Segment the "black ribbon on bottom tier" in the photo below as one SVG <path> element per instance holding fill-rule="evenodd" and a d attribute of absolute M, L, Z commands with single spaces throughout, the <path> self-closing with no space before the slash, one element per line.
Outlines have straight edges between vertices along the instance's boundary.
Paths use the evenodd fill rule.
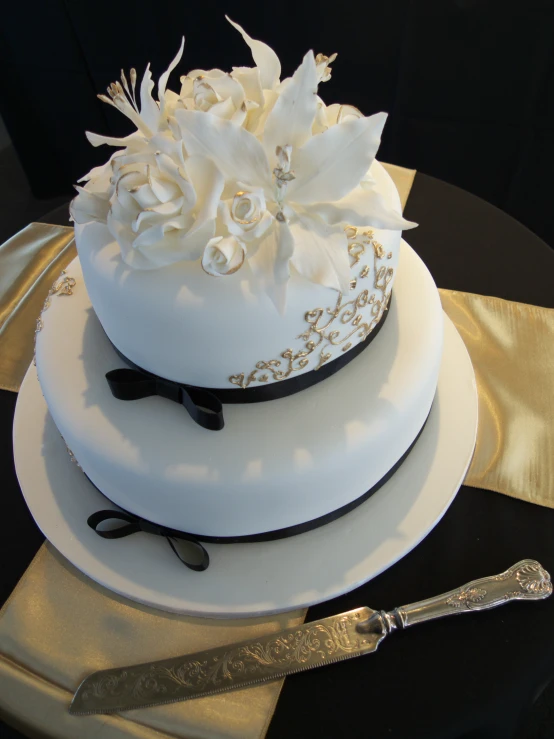
<path fill-rule="evenodd" d="M 124 510 L 101 510 L 88 517 L 87 524 L 100 536 L 107 539 L 122 538 L 141 531 L 147 533 L 165 537 L 176 555 L 185 566 L 196 571 L 203 571 L 209 567 L 209 555 L 201 542 L 221 544 L 248 543 L 255 543 L 271 541 L 286 538 L 304 533 L 327 524 L 354 510 L 382 487 L 402 465 L 414 447 L 422 433 L 428 420 L 428 416 L 414 441 L 392 468 L 371 488 L 353 501 L 329 513 L 303 523 L 271 531 L 248 535 L 224 537 L 192 534 L 156 524 Z M 176 540 L 187 541 L 199 555 L 199 562 L 192 562 L 176 549 Z M 104 530 L 97 527 L 110 520 L 123 521 L 126 525 Z"/>
<path fill-rule="evenodd" d="M 165 537 L 174 553 L 187 568 L 196 571 L 205 571 L 209 565 L 209 554 L 197 538 L 186 533 L 156 524 L 150 522 L 126 511 L 120 510 L 102 510 L 94 513 L 87 520 L 88 525 L 101 537 L 107 539 L 119 539 L 142 531 L 142 532 Z M 187 541 L 199 555 L 198 562 L 191 561 L 180 552 L 177 546 L 176 541 Z M 103 523 L 114 520 L 125 522 L 125 525 L 107 529 L 98 528 Z"/>
<path fill-rule="evenodd" d="M 157 395 L 181 404 L 187 411 L 194 422 L 208 430 L 220 430 L 224 427 L 223 404 L 242 404 L 262 402 L 283 398 L 308 388 L 330 377 L 358 356 L 376 337 L 384 324 L 389 313 L 390 300 L 379 321 L 365 339 L 354 347 L 335 359 L 324 364 L 318 369 L 262 386 L 237 389 L 197 387 L 163 378 L 147 371 L 134 363 L 112 344 L 115 350 L 128 367 L 109 371 L 106 376 L 112 395 L 118 399 L 128 401 L 135 400 Z"/>

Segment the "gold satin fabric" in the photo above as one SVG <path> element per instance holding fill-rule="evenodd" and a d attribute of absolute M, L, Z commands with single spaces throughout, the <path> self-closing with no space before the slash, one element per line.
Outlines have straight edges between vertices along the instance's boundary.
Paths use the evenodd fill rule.
<path fill-rule="evenodd" d="M 440 290 L 443 308 L 458 329 L 470 354 L 476 374 L 479 397 L 479 421 L 475 453 L 464 484 L 497 492 L 530 502 L 554 508 L 554 310 L 495 298 L 456 291 Z"/>
<path fill-rule="evenodd" d="M 394 164 L 382 163 L 383 166 L 386 170 L 393 180 L 397 188 L 400 197 L 402 210 L 404 210 L 416 174 L 416 170 L 407 169 Z"/>
<path fill-rule="evenodd" d="M 76 255 L 72 228 L 36 223 L 32 223 L 0 246 L 0 389 L 18 391 L 26 371 L 32 359 L 34 333 L 36 322 L 49 289 L 64 268 Z"/>
<path fill-rule="evenodd" d="M 0 713 L 5 721 L 20 728 L 26 736 L 54 739 L 218 739 L 257 739 L 264 736 L 274 711 L 283 680 L 190 701 L 126 712 L 116 715 L 70 716 L 67 709 L 75 689 L 86 675 L 98 669 L 166 658 L 256 637 L 303 623 L 305 609 L 270 617 L 229 620 L 194 618 L 170 614 L 133 603 L 106 590 L 80 573 L 47 543 L 39 551 L 0 614 Z"/>

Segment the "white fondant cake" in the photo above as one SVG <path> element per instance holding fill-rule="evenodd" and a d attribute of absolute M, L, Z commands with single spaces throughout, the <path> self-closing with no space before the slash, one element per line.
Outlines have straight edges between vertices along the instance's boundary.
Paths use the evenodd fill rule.
<path fill-rule="evenodd" d="M 235 25 L 251 49 L 256 67 L 191 72 L 182 78 L 179 94 L 167 89 L 169 74 L 180 61 L 184 45 L 157 85 L 156 102 L 149 67 L 137 91 L 135 70 L 110 86 L 103 100 L 127 115 L 137 129 L 123 140 L 88 134 L 91 143 L 119 147 L 106 164 L 91 171 L 71 206 L 79 258 L 69 267 L 71 299 L 51 301 L 37 338 L 36 359 L 40 384 L 55 423 L 87 476 L 114 503 L 148 521 L 206 537 L 242 537 L 298 526 L 330 514 L 355 501 L 389 474 L 418 437 L 435 396 L 442 349 L 442 313 L 437 290 L 426 268 L 401 237 L 401 230 L 416 225 L 403 220 L 397 189 L 375 157 L 386 115 L 366 117 L 349 105 L 324 105 L 317 88 L 330 77 L 332 58 L 308 52 L 293 77 L 280 81 L 280 62 L 273 51 Z M 201 427 L 192 420 L 213 409 L 213 398 L 226 417 Z M 163 396 L 134 396 L 137 378 Z M 116 374 L 125 390 L 114 388 L 112 369 L 136 366 Z M 320 382 L 330 367 L 341 370 Z M 292 384 L 296 394 L 283 398 Z"/>
<path fill-rule="evenodd" d="M 217 433 L 197 427 L 180 405 L 158 396 L 126 403 L 113 398 L 104 377 L 107 371 L 124 365 L 109 343 L 91 307 L 77 260 L 66 272 L 77 280 L 72 295 L 54 300 L 43 316 L 44 327 L 37 336 L 36 357 L 40 384 L 55 423 L 88 477 L 113 502 L 147 520 L 200 535 L 233 536 L 256 534 L 310 521 L 355 500 L 384 476 L 414 441 L 430 410 L 436 388 L 442 349 L 443 318 L 438 293 L 426 267 L 406 243 L 402 243 L 398 276 L 388 318 L 380 334 L 366 350 L 335 375 L 295 395 L 258 404 L 225 406 L 226 427 Z"/>

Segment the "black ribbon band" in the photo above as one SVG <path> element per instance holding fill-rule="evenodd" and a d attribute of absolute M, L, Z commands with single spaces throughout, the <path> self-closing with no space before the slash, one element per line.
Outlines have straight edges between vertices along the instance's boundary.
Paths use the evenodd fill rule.
<path fill-rule="evenodd" d="M 87 523 L 100 537 L 107 539 L 119 539 L 142 531 L 142 532 L 165 537 L 175 554 L 185 566 L 194 571 L 205 571 L 209 565 L 209 555 L 198 539 L 189 534 L 155 524 L 125 511 L 107 510 L 100 510 L 89 516 Z M 199 562 L 192 562 L 185 558 L 177 548 L 175 543 L 176 539 L 189 542 L 200 555 Z M 126 524 L 110 529 L 98 529 L 101 524 L 112 520 L 122 521 Z"/>
<path fill-rule="evenodd" d="M 339 518 L 355 509 L 375 493 L 388 481 L 404 462 L 414 447 L 424 429 L 428 419 L 428 416 L 420 431 L 408 449 L 389 471 L 371 488 L 353 501 L 329 513 L 303 523 L 259 534 L 225 537 L 191 534 L 152 523 L 123 510 L 101 510 L 88 517 L 88 525 L 104 538 L 111 539 L 121 538 L 140 531 L 166 537 L 174 552 L 188 568 L 198 571 L 204 571 L 209 565 L 209 554 L 200 542 L 222 544 L 269 542 L 301 534 L 325 525 Z M 193 564 L 183 558 L 177 550 L 172 540 L 176 539 L 185 540 L 195 546 L 202 555 L 201 564 Z M 104 531 L 97 528 L 101 523 L 114 518 L 128 523 L 118 528 Z"/>
<path fill-rule="evenodd" d="M 223 410 L 221 401 L 213 392 L 206 389 L 190 386 L 167 380 L 135 366 L 132 368 L 122 368 L 109 371 L 106 376 L 112 394 L 115 398 L 128 401 L 135 400 L 157 395 L 181 404 L 197 424 L 208 430 L 221 430 L 224 426 Z M 123 358 L 128 364 L 132 364 L 129 359 Z"/>
<path fill-rule="evenodd" d="M 390 300 L 379 321 L 365 340 L 335 359 L 322 365 L 317 371 L 311 371 L 266 385 L 241 389 L 213 388 L 205 388 L 193 386 L 162 378 L 143 369 L 128 358 L 114 345 L 114 349 L 129 368 L 111 370 L 105 375 L 113 396 L 121 400 L 130 401 L 157 395 L 181 404 L 197 424 L 208 430 L 221 430 L 224 426 L 223 409 L 221 404 L 241 404 L 263 402 L 283 398 L 308 388 L 330 377 L 358 356 L 376 337 L 384 324 L 389 312 Z"/>

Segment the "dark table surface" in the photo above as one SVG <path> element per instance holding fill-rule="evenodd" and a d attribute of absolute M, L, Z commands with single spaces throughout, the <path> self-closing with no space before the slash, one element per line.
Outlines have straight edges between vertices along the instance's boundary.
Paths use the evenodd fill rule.
<path fill-rule="evenodd" d="M 375 655 L 287 678 L 268 732 L 268 739 L 393 737 L 406 739 L 538 739 L 554 736 L 554 719 L 547 709 L 537 722 L 534 702 L 554 676 L 554 597 L 538 603 L 514 603 L 497 610 L 447 619 L 392 635 Z M 363 605 L 387 609 L 444 592 L 473 579 L 498 573 L 522 558 L 537 558 L 548 571 L 554 571 L 554 511 L 486 491 L 463 486 L 443 520 L 413 552 L 369 583 L 344 596 L 309 609 L 308 621 Z M 418 172 L 406 210 L 406 217 L 422 225 L 407 235 L 412 246 L 422 256 L 439 286 L 554 308 L 554 252 L 535 235 L 501 211 L 466 192 Z M 0 391 L 0 426 L 4 511 L 1 559 L 0 600 L 6 599 L 43 541 L 19 492 L 12 461 L 11 430 L 16 394 Z M 43 218 L 47 222 L 67 223 L 67 210 L 63 207 Z M 0 737 L 18 738 L 22 735 L 0 723 Z"/>

